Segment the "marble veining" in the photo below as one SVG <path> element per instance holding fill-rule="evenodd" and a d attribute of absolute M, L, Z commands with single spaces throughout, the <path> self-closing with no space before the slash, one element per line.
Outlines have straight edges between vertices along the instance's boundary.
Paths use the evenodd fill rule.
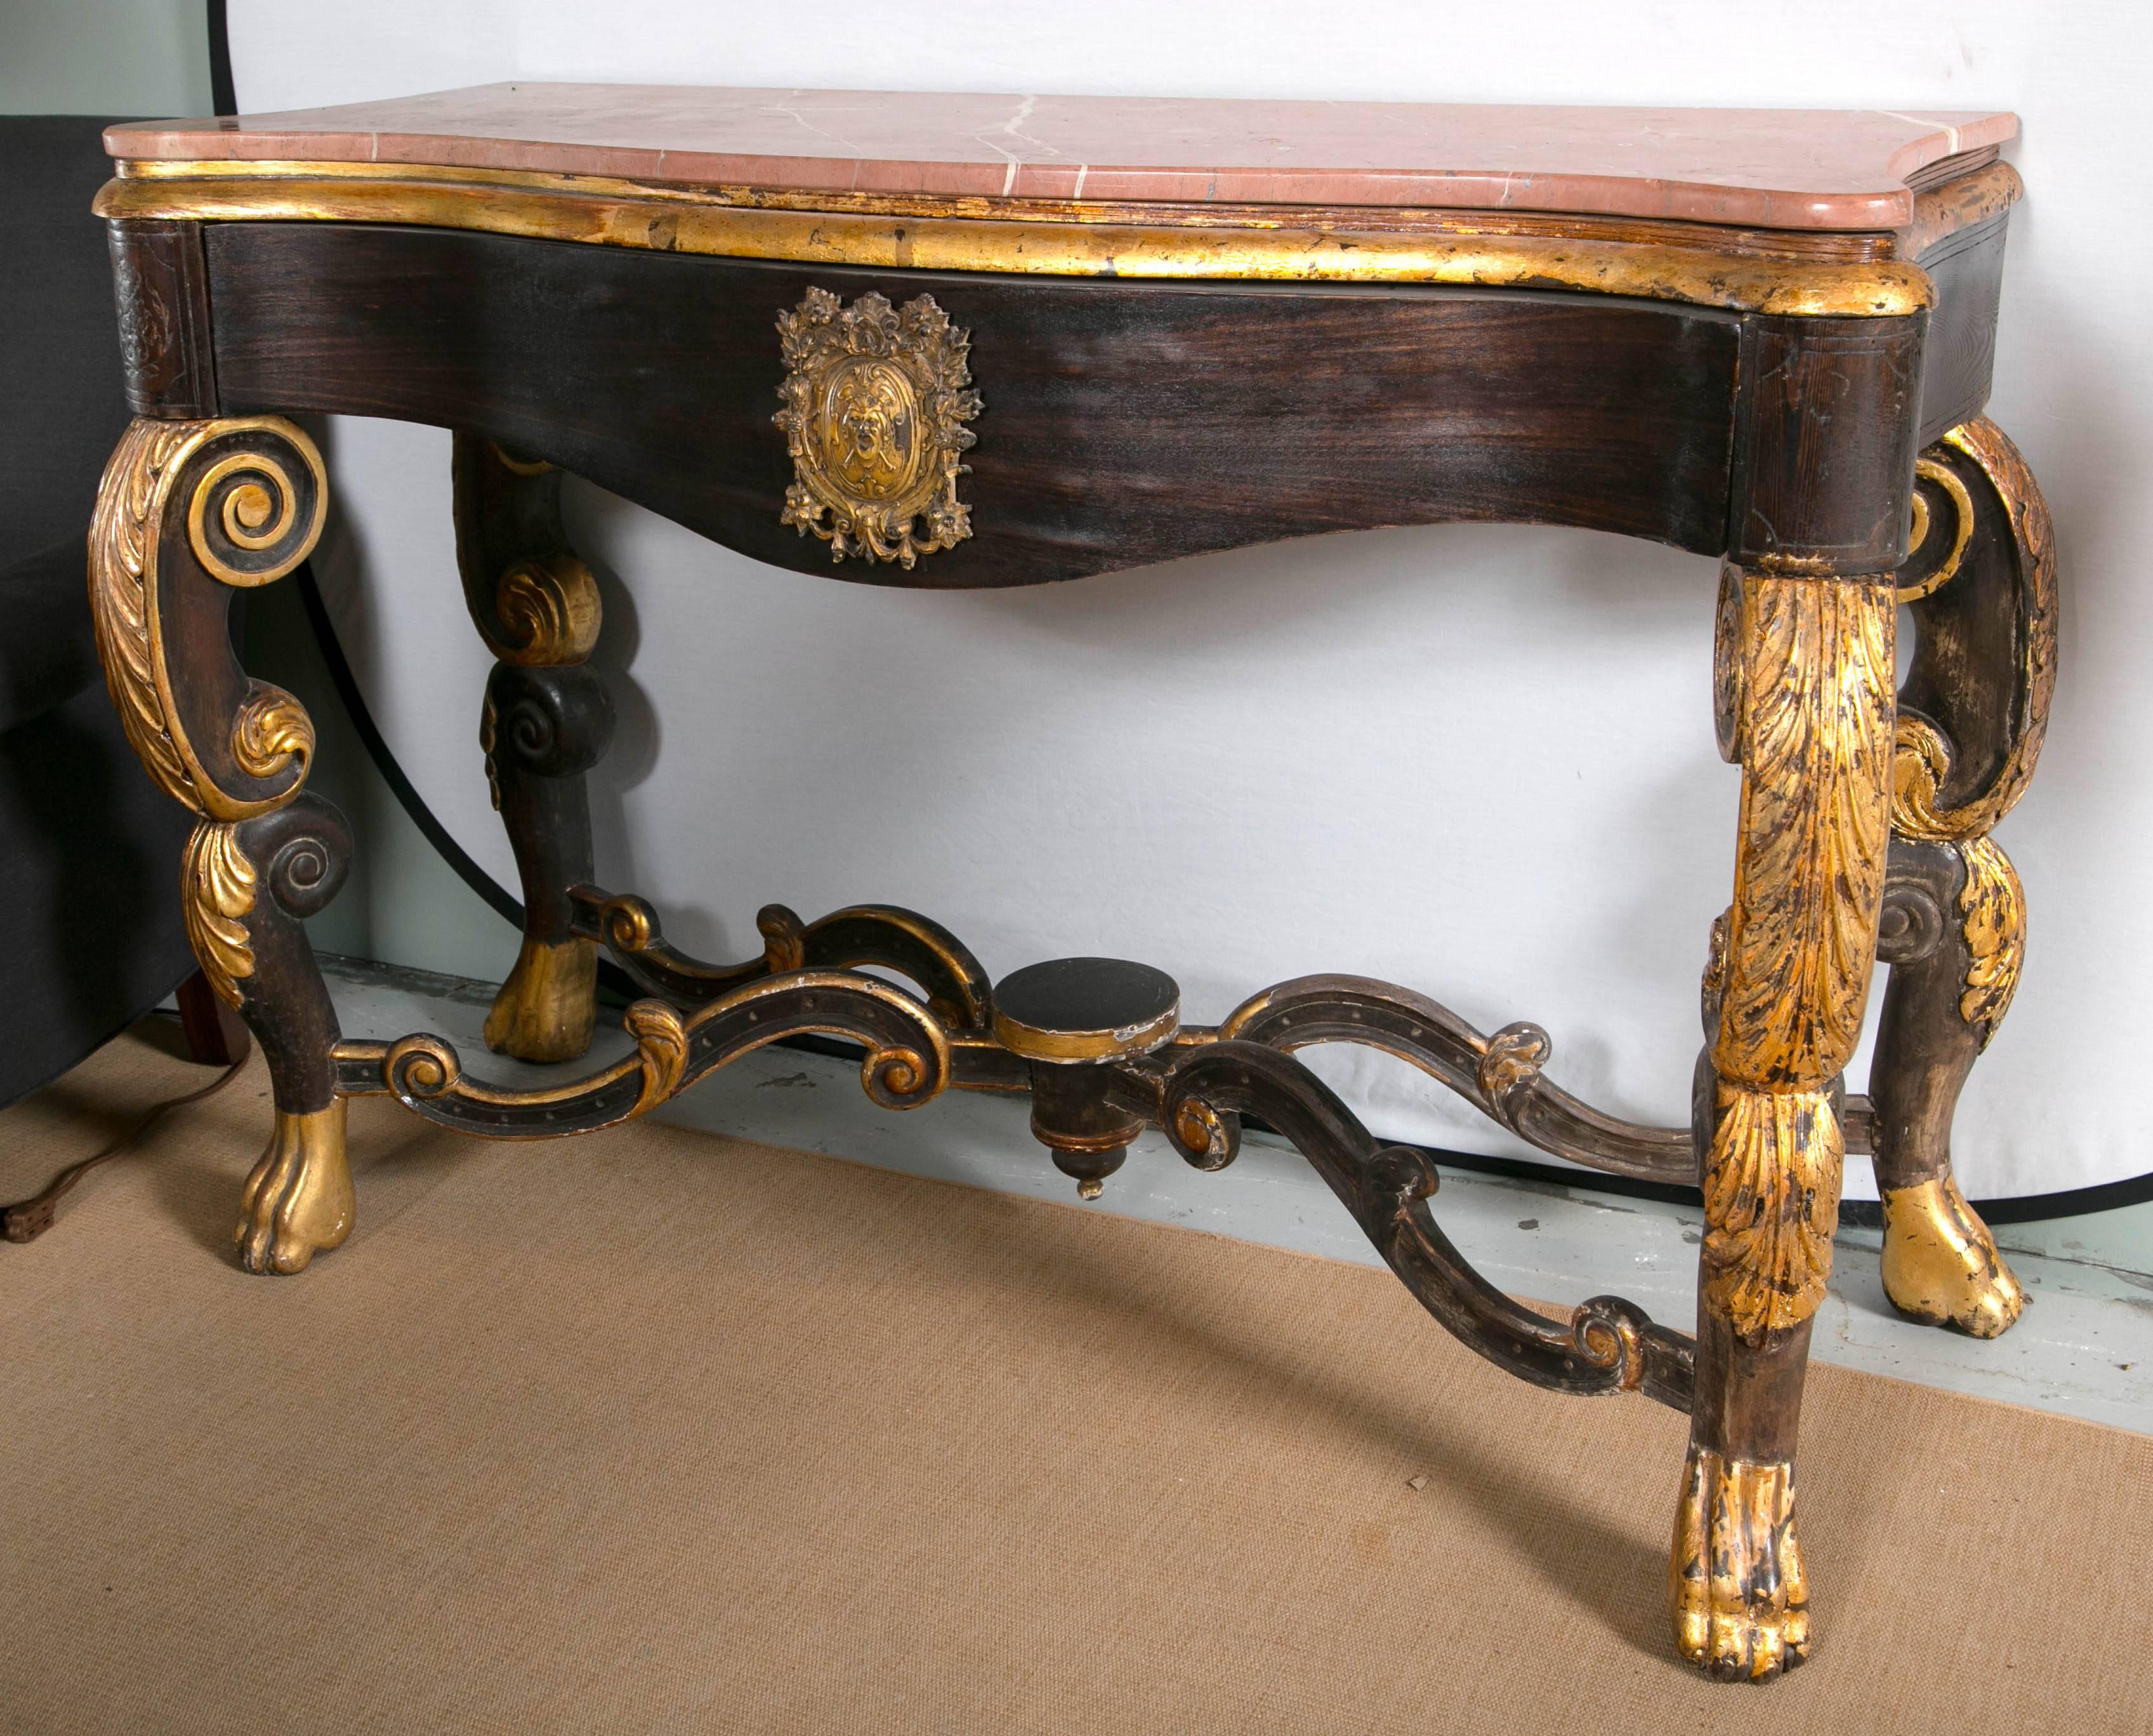
<path fill-rule="evenodd" d="M 128 159 L 343 160 L 496 168 L 785 190 L 1110 201 L 1477 208 L 1662 218 L 1807 230 L 1874 230 L 1902 227 L 1913 214 L 1908 177 L 1944 158 L 2001 144 L 2016 135 L 2015 116 L 1992 111 L 1785 110 L 1449 104 L 768 89 L 514 82 L 334 108 L 217 120 L 126 124 L 106 135 L 112 155 Z"/>

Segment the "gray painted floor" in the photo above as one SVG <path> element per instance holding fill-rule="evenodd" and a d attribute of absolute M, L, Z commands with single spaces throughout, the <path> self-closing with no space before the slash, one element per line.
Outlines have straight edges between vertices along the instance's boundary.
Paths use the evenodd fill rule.
<path fill-rule="evenodd" d="M 1906 1321 L 1888 1306 L 1877 1275 L 1877 1231 L 1845 1229 L 1814 1353 L 1836 1364 L 2153 1433 L 2153 1206 L 2006 1229 L 1999 1235 L 2033 1301 L 2004 1338 L 1988 1343 Z M 656 1112 L 675 1123 L 824 1153 L 893 1170 L 1076 1204 L 1074 1184 L 1055 1170 L 1029 1133 L 1027 1098 L 956 1092 L 901 1115 L 877 1109 L 859 1090 L 858 1067 L 838 1059 L 772 1048 L 746 1056 Z M 1608 1292 L 1626 1296 L 1661 1320 L 1686 1327 L 1693 1314 L 1697 1214 L 1682 1208 L 1446 1168 L 1433 1209 L 1448 1234 L 1492 1282 L 1514 1294 L 1562 1303 Z M 1381 1263 L 1338 1204 L 1299 1155 L 1277 1140 L 1251 1135 L 1234 1166 L 1214 1175 L 1190 1170 L 1155 1133 L 1140 1140 L 1095 1209 L 1365 1265 Z M 427 1029 L 450 1040 L 473 1074 L 504 1085 L 527 1085 L 603 1063 L 629 1046 L 618 1031 L 602 1031 L 592 1057 L 568 1070 L 528 1066 L 487 1054 L 480 1034 L 492 985 L 338 959 L 323 960 L 346 1035 L 389 1039 Z"/>

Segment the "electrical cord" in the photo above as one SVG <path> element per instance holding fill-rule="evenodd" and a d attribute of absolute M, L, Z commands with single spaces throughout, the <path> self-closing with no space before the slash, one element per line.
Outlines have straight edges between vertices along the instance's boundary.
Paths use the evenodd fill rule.
<path fill-rule="evenodd" d="M 145 1112 L 123 1136 L 100 1151 L 61 1170 L 41 1193 L 0 1209 L 0 1236 L 8 1242 L 28 1243 L 53 1227 L 59 1202 L 94 1169 L 131 1152 L 162 1118 L 174 1111 L 213 1097 L 230 1085 L 246 1065 L 247 1056 L 229 1065 L 212 1082 L 183 1095 L 162 1101 Z"/>

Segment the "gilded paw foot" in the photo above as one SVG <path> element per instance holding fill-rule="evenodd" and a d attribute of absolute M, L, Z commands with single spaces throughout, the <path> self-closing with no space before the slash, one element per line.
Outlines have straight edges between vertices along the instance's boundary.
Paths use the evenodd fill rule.
<path fill-rule="evenodd" d="M 242 1267 L 253 1273 L 292 1274 L 304 1269 L 316 1251 L 334 1249 L 346 1239 L 354 1224 L 355 1201 L 345 1150 L 346 1101 L 340 1097 L 324 1110 L 303 1114 L 277 1113 L 271 1143 L 246 1182 L 236 1235 Z"/>
<path fill-rule="evenodd" d="M 1955 1180 L 1947 1174 L 1910 1188 L 1884 1190 L 1885 1231 L 1881 1258 L 1882 1278 L 1888 1297 L 1901 1311 L 1920 1321 L 1952 1326 L 1979 1338 L 1997 1337 L 2017 1320 L 2024 1305 L 2024 1292 L 1996 1250 L 1991 1233 L 1965 1201 Z"/>
<path fill-rule="evenodd" d="M 1677 1644 L 1683 1657 L 1719 1679 L 1767 1680 L 1805 1660 L 1809 1645 L 1807 1592 L 1794 1524 L 1790 1465 L 1736 1461 L 1691 1446 L 1677 1516 L 1671 1573 L 1671 1598 Z"/>
<path fill-rule="evenodd" d="M 525 938 L 512 973 L 499 991 L 483 1028 L 484 1041 L 493 1051 L 532 1062 L 557 1062 L 580 1058 L 588 1049 L 595 1025 L 596 945 L 580 937 L 552 944 Z"/>

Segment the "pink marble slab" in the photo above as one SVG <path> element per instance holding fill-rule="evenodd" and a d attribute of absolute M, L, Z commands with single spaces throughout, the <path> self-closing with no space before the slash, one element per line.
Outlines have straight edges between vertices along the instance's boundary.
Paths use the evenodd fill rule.
<path fill-rule="evenodd" d="M 1195 202 L 1481 208 L 1662 218 L 1811 231 L 1886 230 L 1911 220 L 1908 178 L 1939 159 L 2011 140 L 2018 125 L 2011 113 L 1561 107 L 1044 96 L 510 83 L 281 115 L 115 125 L 105 137 L 115 157 L 209 160 L 299 159 L 516 169 L 798 191 Z"/>

